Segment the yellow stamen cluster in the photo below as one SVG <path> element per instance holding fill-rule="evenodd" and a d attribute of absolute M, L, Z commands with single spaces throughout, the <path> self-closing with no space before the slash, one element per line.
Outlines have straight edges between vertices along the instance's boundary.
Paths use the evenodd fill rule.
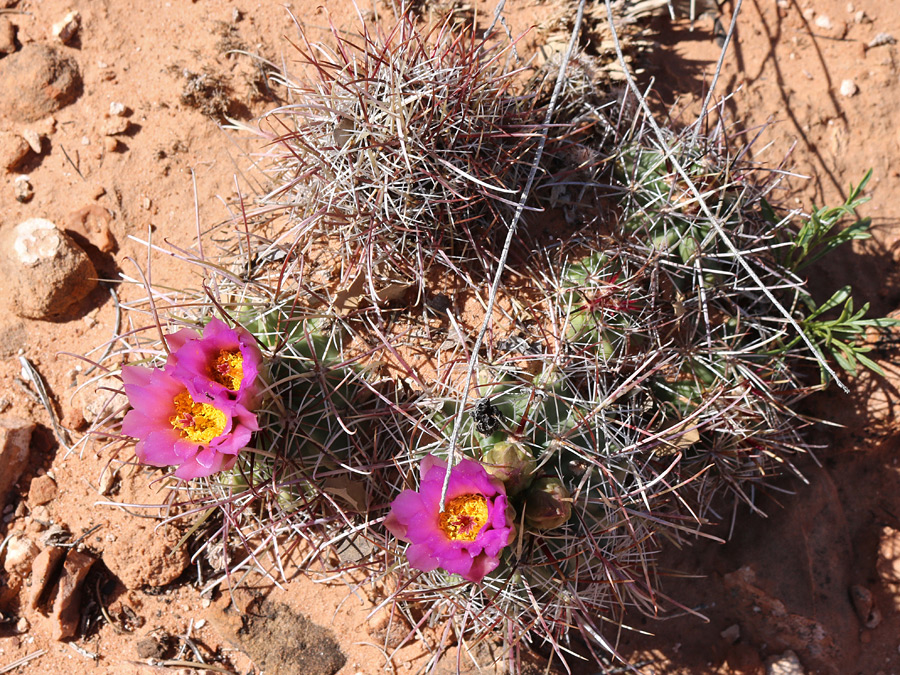
<path fill-rule="evenodd" d="M 173 398 L 176 413 L 168 419 L 174 430 L 179 431 L 182 437 L 197 443 L 206 443 L 219 436 L 224 432 L 227 422 L 225 413 L 212 405 L 204 403 L 198 403 L 193 400 L 188 391 L 184 390 Z"/>
<path fill-rule="evenodd" d="M 455 541 L 473 541 L 488 521 L 488 508 L 487 501 L 484 496 L 477 494 L 466 494 L 454 498 L 447 503 L 445 510 L 440 513 L 439 520 L 439 526 L 449 539 Z"/>
<path fill-rule="evenodd" d="M 243 378 L 243 358 L 239 350 L 221 350 L 210 368 L 210 375 L 213 380 L 221 384 L 231 391 L 236 391 L 240 388 Z"/>

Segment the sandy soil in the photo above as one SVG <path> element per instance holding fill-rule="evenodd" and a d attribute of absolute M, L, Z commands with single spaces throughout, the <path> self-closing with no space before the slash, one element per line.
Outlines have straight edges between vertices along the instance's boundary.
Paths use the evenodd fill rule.
<path fill-rule="evenodd" d="M 223 204 L 247 188 L 240 171 L 251 141 L 220 130 L 221 112 L 247 121 L 274 105 L 260 89 L 252 60 L 228 53 L 238 48 L 290 63 L 296 26 L 281 4 L 244 1 L 132 2 L 111 0 L 79 6 L 83 26 L 65 51 L 77 62 L 84 82 L 75 102 L 35 122 L 24 122 L 13 114 L 0 121 L 0 130 L 18 134 L 30 128 L 46 134 L 39 156 L 33 152 L 0 183 L 0 230 L 34 216 L 65 224 L 72 213 L 92 204 L 107 209 L 116 246 L 109 254 L 88 247 L 96 266 L 105 277 L 135 273 L 134 260 L 146 260 L 146 248 L 130 237 L 190 246 L 196 234 L 195 205 L 202 223 L 215 223 L 231 215 Z M 888 377 L 861 376 L 848 396 L 837 392 L 810 402 L 810 413 L 846 424 L 842 430 L 815 429 L 823 466 L 803 466 L 809 485 L 786 479 L 761 500 L 769 519 L 738 511 L 731 542 L 666 553 L 670 595 L 709 616 L 709 624 L 688 616 L 657 622 L 636 618 L 638 627 L 657 636 L 624 635 L 622 652 L 645 672 L 761 672 L 763 660 L 792 648 L 808 668 L 825 672 L 900 673 L 900 563 L 900 492 L 894 407 L 900 370 L 889 365 L 896 353 L 881 351 Z M 65 353 L 82 354 L 103 344 L 114 331 L 116 309 L 103 283 L 66 322 L 31 321 L 0 312 L 0 414 L 37 422 L 30 462 L 5 510 L 0 536 L 21 532 L 37 541 L 51 523 L 62 525 L 102 560 L 89 575 L 83 613 L 97 619 L 71 644 L 52 639 L 52 620 L 1 596 L 0 670 L 24 656 L 41 654 L 15 672 L 42 674 L 154 672 L 128 663 L 151 654 L 174 660 L 197 656 L 244 674 L 252 661 L 228 641 L 241 639 L 226 600 L 203 600 L 186 561 L 157 550 L 176 534 L 148 536 L 158 511 L 117 508 L 106 503 L 155 504 L 163 498 L 144 472 L 127 470 L 112 487 L 101 478 L 108 461 L 96 444 L 70 455 L 55 442 L 49 414 L 22 388 L 19 355 L 29 358 L 44 378 L 65 427 L 84 429 L 80 400 L 73 398 L 86 369 Z M 897 45 L 868 46 L 881 32 L 900 36 L 900 17 L 889 0 L 819 0 L 812 2 L 744 0 L 735 41 L 714 91 L 727 99 L 723 118 L 735 134 L 762 135 L 754 144 L 754 158 L 775 167 L 782 162 L 810 179 L 792 178 L 784 198 L 806 207 L 839 201 L 870 167 L 875 169 L 865 213 L 875 221 L 874 237 L 814 272 L 823 293 L 849 282 L 879 315 L 898 309 L 900 298 L 894 263 L 900 232 L 900 168 L 890 161 L 900 153 L 900 87 Z M 300 579 L 263 601 L 246 596 L 244 606 L 262 614 L 297 612 L 330 631 L 346 658 L 340 674 L 384 672 L 384 617 L 369 615 L 378 598 Z M 686 122 L 694 118 L 719 56 L 712 17 L 702 17 L 691 30 L 687 22 L 659 21 L 660 38 L 644 77 L 655 76 L 660 109 Z M 49 30 L 73 8 L 68 0 L 7 0 L 0 16 L 15 26 L 18 46 L 52 42 Z M 288 6 L 316 40 L 328 22 L 351 30 L 357 22 L 351 3 L 290 2 Z M 565 5 L 511 1 L 507 7 L 513 33 L 572 10 Z M 850 599 L 854 584 L 870 590 L 882 617 L 877 626 L 865 628 Z M 270 641 L 320 647 L 326 638 L 292 624 Z M 213 118 L 191 103 L 191 83 L 204 73 L 222 83 L 220 100 L 207 94 L 196 100 Z M 395 672 L 416 672 L 425 657 L 409 648 L 394 659 Z M 35 195 L 29 203 L 16 202 L 14 180 L 18 173 L 29 174 Z M 185 272 L 163 258 L 154 264 L 154 281 L 177 278 Z M 109 110 L 115 102 L 128 107 L 127 128 L 107 136 L 120 121 Z M 313 667 L 278 671 L 276 657 L 256 653 L 270 672 L 313 672 Z M 165 579 L 175 575 L 152 593 L 133 589 L 150 578 Z M 147 643 L 152 637 L 187 636 L 166 649 Z M 534 49 L 543 34 L 537 30 L 519 48 Z M 727 26 L 735 3 L 725 1 L 721 21 Z M 48 489 L 47 474 L 59 489 L 42 505 Z M 732 518 L 726 513 L 720 534 L 727 534 Z"/>

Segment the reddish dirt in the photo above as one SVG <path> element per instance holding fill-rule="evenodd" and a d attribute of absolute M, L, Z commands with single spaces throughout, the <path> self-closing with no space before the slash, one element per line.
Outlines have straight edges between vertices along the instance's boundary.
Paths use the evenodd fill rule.
<path fill-rule="evenodd" d="M 894 407 L 899 397 L 900 369 L 889 364 L 895 353 L 883 350 L 887 379 L 866 375 L 851 383 L 850 396 L 835 390 L 810 402 L 810 414 L 846 424 L 845 429 L 814 428 L 823 466 L 803 465 L 809 486 L 787 478 L 760 499 L 768 520 L 738 509 L 732 540 L 726 546 L 702 541 L 689 550 L 665 553 L 668 595 L 710 617 L 707 624 L 689 615 L 658 622 L 636 618 L 637 627 L 656 636 L 624 635 L 621 652 L 645 673 L 761 672 L 763 660 L 792 647 L 808 669 L 852 673 L 900 672 L 900 564 L 893 552 L 900 550 L 900 479 Z M 5 174 L 0 185 L 0 229 L 33 216 L 64 224 L 70 214 L 92 204 L 109 210 L 117 247 L 111 254 L 89 251 L 102 275 L 135 274 L 135 261 L 146 261 L 146 248 L 129 237 L 190 246 L 195 238 L 195 204 L 202 224 L 224 220 L 243 151 L 258 151 L 249 140 L 227 132 L 184 100 L 185 71 L 214 74 L 228 85 L 222 100 L 206 92 L 197 102 L 246 121 L 272 107 L 254 86 L 252 62 L 226 53 L 239 47 L 276 61 L 291 60 L 296 27 L 282 5 L 244 1 L 133 2 L 112 1 L 81 6 L 82 25 L 76 41 L 63 50 L 79 63 L 84 87 L 76 101 L 54 113 L 50 139 L 16 171 L 29 174 L 36 194 L 27 205 L 14 200 L 14 174 Z M 838 202 L 871 166 L 874 172 L 864 213 L 874 218 L 874 236 L 816 271 L 815 283 L 824 293 L 848 282 L 881 315 L 899 308 L 900 289 L 894 268 L 900 228 L 900 170 L 890 162 L 900 151 L 900 87 L 897 45 L 865 47 L 880 32 L 900 37 L 900 15 L 888 0 L 828 0 L 812 2 L 744 0 L 737 35 L 716 88 L 718 97 L 729 93 L 724 118 L 736 134 L 763 135 L 754 145 L 754 158 L 771 166 L 781 162 L 811 179 L 791 179 L 785 197 L 804 207 Z M 37 539 L 41 519 L 64 525 L 96 554 L 134 540 L 134 559 L 157 558 L 144 549 L 161 536 L 136 536 L 156 524 L 156 511 L 114 508 L 105 502 L 152 504 L 164 499 L 145 473 L 128 469 L 111 495 L 100 495 L 101 473 L 109 460 L 96 444 L 70 455 L 56 445 L 48 413 L 20 387 L 19 350 L 42 374 L 67 427 L 82 425 L 73 394 L 84 379 L 69 354 L 85 354 L 111 337 L 116 309 L 101 285 L 70 322 L 49 323 L 0 314 L 0 400 L 1 414 L 36 421 L 31 463 L 12 498 L 0 535 L 19 531 Z M 39 674 L 126 673 L 148 635 L 191 635 L 204 656 L 248 673 L 251 660 L 230 646 L 222 607 L 205 603 L 194 586 L 174 583 L 154 595 L 106 583 L 112 576 L 92 571 L 86 596 L 102 603 L 119 626 L 102 622 L 73 645 L 54 641 L 47 618 L 26 608 L 0 627 L 0 669 L 27 655 L 47 650 L 15 672 Z M 298 578 L 270 599 L 301 610 L 313 622 L 332 629 L 347 659 L 340 674 L 384 672 L 380 618 L 366 619 L 378 599 Z M 700 18 L 691 32 L 686 22 L 659 21 L 660 41 L 647 73 L 656 77 L 659 105 L 685 124 L 693 119 L 719 54 L 711 18 Z M 5 0 L 14 11 L 0 15 L 16 26 L 18 43 L 49 42 L 49 29 L 73 7 L 67 0 Z M 340 29 L 358 25 L 351 3 L 330 2 L 328 15 L 314 1 L 289 4 L 317 40 L 330 19 Z M 514 34 L 563 11 L 555 5 L 508 2 Z M 849 590 L 855 583 L 870 589 L 883 618 L 877 627 L 865 629 L 854 611 Z M 128 131 L 107 142 L 105 115 L 115 101 L 131 109 Z M 416 672 L 425 657 L 411 648 L 394 660 L 395 672 Z M 154 261 L 154 281 L 180 279 L 184 272 L 169 259 Z M 50 123 L 4 119 L 0 130 L 18 133 Z M 37 477 L 50 473 L 60 494 L 41 506 L 47 485 Z M 734 644 L 720 634 L 735 623 L 741 628 Z M 840 94 L 843 80 L 852 80 L 858 90 L 852 97 Z M 537 30 L 519 49 L 533 49 L 541 34 Z M 724 513 L 719 535 L 727 534 L 732 514 Z M 21 615 L 30 625 L 20 634 L 14 628 Z M 727 27 L 733 0 L 722 6 Z M 684 574 L 706 575 L 705 580 L 676 578 Z"/>

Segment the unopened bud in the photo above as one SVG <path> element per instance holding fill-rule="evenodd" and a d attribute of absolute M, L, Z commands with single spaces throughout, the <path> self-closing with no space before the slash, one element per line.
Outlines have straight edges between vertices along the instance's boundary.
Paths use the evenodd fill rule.
<path fill-rule="evenodd" d="M 517 494 L 531 485 L 536 465 L 534 458 L 521 444 L 513 442 L 500 442 L 495 444 L 484 454 L 483 461 L 487 472 L 502 481 L 506 488 L 507 495 L 512 496 Z"/>
<path fill-rule="evenodd" d="M 569 520 L 572 510 L 572 501 L 569 492 L 558 478 L 540 478 L 533 483 L 526 497 L 525 512 L 525 520 L 529 526 L 539 530 L 547 530 L 562 526 Z"/>

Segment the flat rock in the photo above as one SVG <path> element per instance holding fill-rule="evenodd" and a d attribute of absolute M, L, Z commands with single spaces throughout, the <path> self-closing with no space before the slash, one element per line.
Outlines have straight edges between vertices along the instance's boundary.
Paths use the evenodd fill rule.
<path fill-rule="evenodd" d="M 105 547 L 102 556 L 104 562 L 111 572 L 129 589 L 164 586 L 174 581 L 182 574 L 189 564 L 190 560 L 186 546 L 177 547 L 182 537 L 182 532 L 174 526 L 166 525 L 155 529 L 135 522 L 134 526 L 117 534 L 116 540 Z"/>
<path fill-rule="evenodd" d="M 13 311 L 19 316 L 36 319 L 57 320 L 64 319 L 97 285 L 97 274 L 92 262 L 82 248 L 52 222 L 41 218 L 31 218 L 10 229 L 0 240 L 0 278 L 13 281 L 6 289 Z"/>
<path fill-rule="evenodd" d="M 66 553 L 65 549 L 51 546 L 40 552 L 34 559 L 32 565 L 31 584 L 28 605 L 33 609 L 38 609 L 44 602 L 50 594 L 51 583 L 58 572 Z"/>
<path fill-rule="evenodd" d="M 305 616 L 294 611 L 286 604 L 264 600 L 254 602 L 251 610 L 240 616 L 230 607 L 230 601 L 226 601 L 212 606 L 210 616 L 213 627 L 226 639 L 249 656 L 257 667 L 268 675 L 293 675 L 300 672 L 306 675 L 335 675 L 345 664 L 346 658 L 332 632 L 312 622 Z"/>
<path fill-rule="evenodd" d="M 80 622 L 82 587 L 84 579 L 96 560 L 95 556 L 71 550 L 66 557 L 59 583 L 59 588 L 50 617 L 52 621 L 52 637 L 58 641 L 73 637 L 76 633 Z"/>
<path fill-rule="evenodd" d="M 0 418 L 0 505 L 5 504 L 7 496 L 16 484 L 28 463 L 31 438 L 35 425 L 16 418 Z"/>
<path fill-rule="evenodd" d="M 76 62 L 58 49 L 42 44 L 32 43 L 26 45 L 19 51 L 0 60 L 0 89 L 4 94 L 0 99 L 0 115 L 21 122 L 34 121 L 67 105 L 76 99 L 81 89 L 81 76 Z"/>

